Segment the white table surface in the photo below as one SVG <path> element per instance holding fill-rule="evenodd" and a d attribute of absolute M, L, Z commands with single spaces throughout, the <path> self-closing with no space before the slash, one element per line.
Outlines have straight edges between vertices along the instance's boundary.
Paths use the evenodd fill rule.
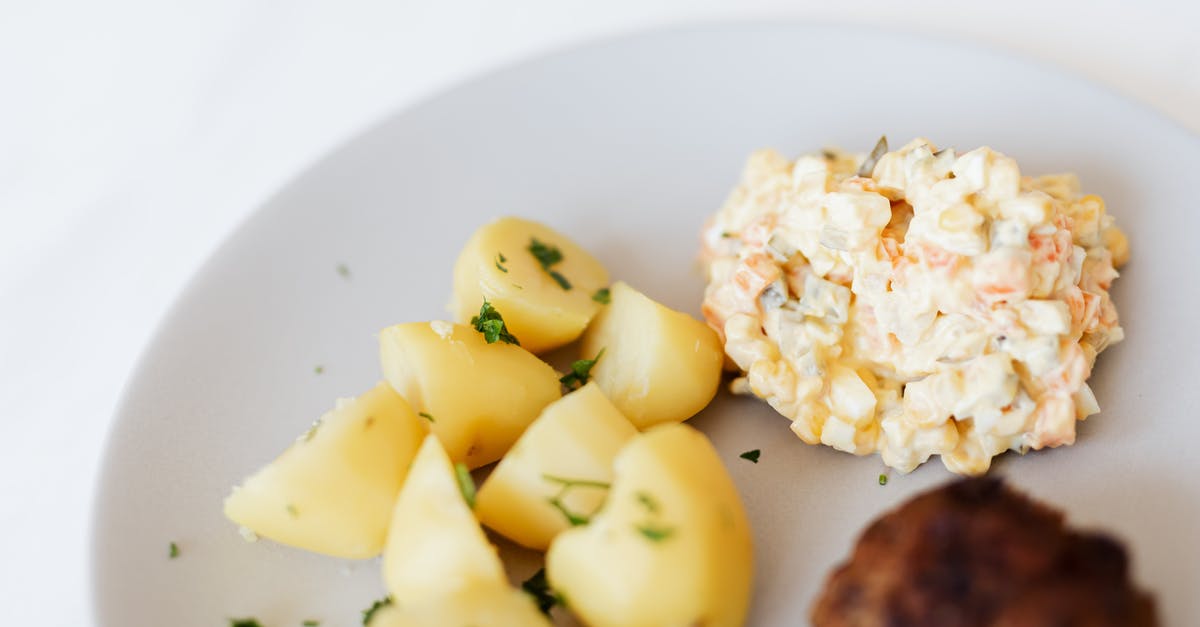
<path fill-rule="evenodd" d="M 16 625 L 90 625 L 87 560 L 92 493 L 109 424 L 124 382 L 168 305 L 217 244 L 271 192 L 342 139 L 406 104 L 497 66 L 591 39 L 668 24 L 727 19 L 797 19 L 870 24 L 1007 49 L 1090 77 L 1166 113 L 1193 131 L 1200 131 L 1200 4 L 1182 1 L 1049 3 L 1027 0 L 987 3 L 923 0 L 854 2 L 743 0 L 605 0 L 305 2 L 226 0 L 199 2 L 10 2 L 0 4 L 0 296 L 0 598 L 0 622 Z"/>

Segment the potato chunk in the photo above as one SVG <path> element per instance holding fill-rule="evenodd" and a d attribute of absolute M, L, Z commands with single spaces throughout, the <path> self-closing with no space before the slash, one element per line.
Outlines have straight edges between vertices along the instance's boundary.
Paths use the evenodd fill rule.
<path fill-rule="evenodd" d="M 224 502 L 225 516 L 261 536 L 281 543 L 337 557 L 357 559 L 378 555 L 384 544 L 392 506 L 420 442 L 426 432 L 423 422 L 402 398 L 384 382 L 355 399 L 339 401 L 336 408 L 322 417 L 317 425 L 272 462 L 244 481 Z"/>
<path fill-rule="evenodd" d="M 577 339 L 601 305 L 592 298 L 596 291 L 608 285 L 609 275 L 599 261 L 567 237 L 540 223 L 513 217 L 504 217 L 484 226 L 474 233 L 459 256 L 454 269 L 454 293 L 450 308 L 457 322 L 466 323 L 477 313 L 485 299 L 502 312 L 510 330 L 527 350 L 538 353 L 562 346 Z"/>
<path fill-rule="evenodd" d="M 548 365 L 518 346 L 501 342 L 488 344 L 481 333 L 470 327 L 439 321 L 395 325 L 383 330 L 380 337 L 382 367 L 386 379 L 428 422 L 430 430 L 438 436 L 452 459 L 474 468 L 496 461 L 506 452 L 544 407 L 561 396 L 558 374 Z"/>
<path fill-rule="evenodd" d="M 572 518 L 577 521 L 585 519 L 601 507 L 612 479 L 612 464 L 617 451 L 638 432 L 592 382 L 588 384 L 549 405 L 527 430 L 492 472 L 479 491 L 476 512 L 481 522 L 505 536 L 527 547 L 545 551 L 554 536 L 570 527 Z"/>
<path fill-rule="evenodd" d="M 482 627 L 549 627 L 550 623 L 538 609 L 530 596 L 518 589 L 492 584 L 475 584 L 467 587 L 452 597 L 403 607 L 395 605 L 379 610 L 366 627 L 436 627 L 459 626 Z"/>
<path fill-rule="evenodd" d="M 571 609 L 587 624 L 596 627 L 619 626 L 701 625 L 717 627 L 743 624 L 748 606 L 753 575 L 753 556 L 750 526 L 734 485 L 712 445 L 699 431 L 682 424 L 659 426 L 635 437 L 617 454 L 614 481 L 604 508 L 588 525 L 563 532 L 554 540 L 547 555 L 547 576 L 552 587 L 567 598 Z"/>
<path fill-rule="evenodd" d="M 395 603 L 403 607 L 433 602 L 453 596 L 471 585 L 507 587 L 507 580 L 496 550 L 488 541 L 464 497 L 450 460 L 437 437 L 431 435 L 426 437 L 417 454 L 407 478 L 396 500 L 383 558 L 383 572 L 388 592 Z"/>
<path fill-rule="evenodd" d="M 724 354 L 718 336 L 703 323 L 683 313 L 672 310 L 654 301 L 622 282 L 618 282 L 611 288 L 611 302 L 594 320 L 584 335 L 581 346 L 584 357 L 595 357 L 603 348 L 604 354 L 591 371 L 594 379 L 607 396 L 636 427 L 643 429 L 659 423 L 678 422 L 688 419 L 706 406 L 716 393 L 720 380 Z"/>

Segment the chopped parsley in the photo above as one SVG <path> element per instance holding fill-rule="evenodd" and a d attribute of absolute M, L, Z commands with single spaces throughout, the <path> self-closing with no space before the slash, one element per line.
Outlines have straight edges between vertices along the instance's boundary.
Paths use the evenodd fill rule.
<path fill-rule="evenodd" d="M 880 474 L 878 478 L 878 482 L 880 486 L 884 486 L 887 485 L 888 481 L 888 476 L 885 474 Z"/>
<path fill-rule="evenodd" d="M 343 263 L 339 263 L 336 267 L 336 271 L 341 277 L 345 279 L 349 279 L 351 274 L 350 270 L 347 265 Z"/>
<path fill-rule="evenodd" d="M 294 505 L 290 503 L 286 505 L 286 509 L 288 513 L 292 518 L 296 518 L 299 514 L 298 509 Z"/>
<path fill-rule="evenodd" d="M 569 390 L 573 390 L 586 384 L 590 376 L 590 371 L 602 356 L 605 349 L 602 348 L 595 358 L 589 360 L 585 359 L 577 360 L 572 363 L 570 372 L 559 379 L 562 384 Z"/>
<path fill-rule="evenodd" d="M 561 486 L 559 490 L 554 496 L 547 498 L 547 502 L 565 517 L 570 526 L 580 526 L 590 523 L 591 515 L 583 515 L 570 511 L 562 501 L 570 490 L 577 487 L 586 488 L 609 489 L 610 483 L 593 480 L 564 478 L 543 473 L 543 479 Z"/>
<path fill-rule="evenodd" d="M 321 365 L 316 365 L 314 368 L 314 373 L 318 375 L 323 374 L 325 368 Z"/>
<path fill-rule="evenodd" d="M 436 421 L 433 416 L 428 413 L 424 412 L 419 412 L 418 415 L 431 423 L 437 422 Z"/>
<path fill-rule="evenodd" d="M 169 559 L 174 559 L 180 556 L 180 551 L 177 543 L 173 541 L 169 543 L 168 554 Z"/>
<path fill-rule="evenodd" d="M 740 458 L 744 459 L 756 464 L 758 463 L 761 453 L 760 449 L 753 449 L 755 450 L 746 451 L 739 455 Z"/>
<path fill-rule="evenodd" d="M 456 477 L 458 483 L 464 499 L 469 507 L 473 509 L 475 505 L 476 487 L 473 479 L 466 465 L 461 462 L 457 462 L 454 466 Z"/>
<path fill-rule="evenodd" d="M 645 492 L 638 492 L 636 495 L 638 502 L 646 508 L 649 513 L 658 513 L 659 509 L 659 506 L 657 502 L 652 496 Z"/>
<path fill-rule="evenodd" d="M 245 618 L 241 619 L 229 619 L 230 627 L 262 627 L 258 620 L 254 618 Z"/>
<path fill-rule="evenodd" d="M 507 258 L 501 253 L 497 253 L 497 256 L 494 262 L 496 268 L 504 273 L 508 273 L 508 269 L 501 264 L 507 263 Z"/>
<path fill-rule="evenodd" d="M 593 294 L 592 299 L 594 301 L 603 304 L 611 304 L 611 293 L 610 288 L 605 287 L 599 289 Z"/>
<path fill-rule="evenodd" d="M 636 526 L 637 531 L 644 537 L 653 542 L 661 542 L 672 536 L 674 532 L 674 528 L 655 526 L 649 523 Z"/>
<path fill-rule="evenodd" d="M 555 605 L 564 604 L 561 596 L 550 588 L 545 573 L 545 569 L 541 568 L 521 585 L 522 590 L 532 596 L 540 611 L 549 617 L 550 611 Z"/>
<path fill-rule="evenodd" d="M 573 285 L 562 275 L 551 267 L 562 262 L 563 258 L 561 250 L 556 246 L 544 243 L 533 237 L 527 249 L 539 263 L 544 271 L 564 290 L 570 290 Z"/>
<path fill-rule="evenodd" d="M 471 324 L 475 329 L 484 335 L 486 342 L 490 344 L 500 341 L 520 346 L 518 339 L 509 332 L 500 313 L 485 299 L 480 309 L 479 315 L 472 317 Z"/>
<path fill-rule="evenodd" d="M 373 618 L 376 612 L 383 608 L 390 606 L 393 602 L 390 596 L 387 596 L 374 602 L 370 607 L 362 611 L 362 625 L 368 625 Z"/>
<path fill-rule="evenodd" d="M 318 620 L 309 619 L 302 622 L 302 627 L 320 627 L 320 621 Z"/>

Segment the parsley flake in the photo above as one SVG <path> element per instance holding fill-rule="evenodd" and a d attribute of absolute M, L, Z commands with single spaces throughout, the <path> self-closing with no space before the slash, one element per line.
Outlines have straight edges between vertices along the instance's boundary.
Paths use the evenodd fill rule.
<path fill-rule="evenodd" d="M 320 627 L 320 621 L 316 620 L 309 619 L 302 622 L 302 627 Z"/>
<path fill-rule="evenodd" d="M 254 618 L 244 618 L 240 619 L 229 619 L 230 627 L 262 627 L 258 620 Z"/>
<path fill-rule="evenodd" d="M 672 536 L 674 532 L 674 528 L 664 527 L 656 527 L 649 523 L 638 525 L 636 528 L 639 533 L 652 542 L 661 542 Z"/>
<path fill-rule="evenodd" d="M 496 268 L 504 273 L 508 273 L 508 269 L 501 264 L 507 263 L 507 258 L 501 253 L 497 253 L 497 256 L 494 262 Z"/>
<path fill-rule="evenodd" d="M 880 474 L 878 478 L 878 482 L 880 486 L 884 486 L 887 485 L 888 481 L 888 476 L 885 474 Z"/>
<path fill-rule="evenodd" d="M 555 605 L 563 604 L 561 596 L 550 588 L 545 573 L 545 569 L 541 568 L 528 579 L 522 583 L 522 590 L 532 596 L 540 611 L 549 617 L 550 611 Z"/>
<path fill-rule="evenodd" d="M 169 559 L 174 559 L 180 556 L 180 551 L 177 543 L 173 541 L 169 543 L 168 554 Z"/>
<path fill-rule="evenodd" d="M 637 500 L 642 505 L 651 513 L 657 513 L 659 510 L 659 506 L 656 500 L 652 496 L 645 492 L 638 492 L 636 495 Z"/>
<path fill-rule="evenodd" d="M 577 389 L 587 383 L 590 376 L 590 371 L 602 356 L 605 349 L 602 348 L 594 359 L 586 360 L 588 359 L 577 360 L 572 363 L 570 372 L 559 379 L 562 384 L 569 390 Z"/>
<path fill-rule="evenodd" d="M 755 449 L 744 452 L 739 455 L 740 458 L 744 459 L 756 464 L 758 463 L 761 453 L 760 449 Z"/>
<path fill-rule="evenodd" d="M 418 415 L 432 423 L 436 422 L 433 416 L 428 413 L 424 412 L 419 412 Z"/>
<path fill-rule="evenodd" d="M 458 483 L 464 499 L 469 507 L 473 509 L 475 505 L 476 487 L 473 479 L 466 465 L 461 462 L 457 462 L 454 466 L 456 477 Z"/>
<path fill-rule="evenodd" d="M 350 270 L 347 265 L 343 263 L 339 263 L 336 267 L 337 273 L 344 279 L 349 279 L 351 275 Z"/>
<path fill-rule="evenodd" d="M 564 290 L 570 290 L 573 286 L 562 274 L 552 269 L 553 266 L 562 262 L 563 254 L 557 246 L 544 243 L 533 237 L 527 249 L 539 263 L 544 271 Z"/>
<path fill-rule="evenodd" d="M 518 339 L 509 332 L 500 313 L 485 299 L 480 309 L 479 315 L 472 317 L 471 324 L 475 329 L 484 335 L 486 343 L 491 344 L 499 341 L 520 346 Z"/>
<path fill-rule="evenodd" d="M 546 499 L 547 503 L 560 512 L 571 526 L 579 526 L 589 524 L 592 515 L 583 515 L 570 511 L 562 501 L 570 490 L 577 487 L 586 488 L 609 489 L 610 483 L 601 481 L 582 479 L 570 479 L 547 474 L 542 474 L 544 480 L 561 485 L 558 492 L 553 496 Z"/>
<path fill-rule="evenodd" d="M 374 602 L 370 607 L 362 611 L 362 625 L 368 625 L 373 618 L 376 612 L 383 608 L 392 605 L 392 598 L 388 596 Z"/>
<path fill-rule="evenodd" d="M 292 518 L 296 518 L 299 514 L 298 509 L 294 505 L 290 503 L 286 505 L 286 509 L 288 513 Z"/>
<path fill-rule="evenodd" d="M 560 495 L 546 499 L 548 503 L 562 514 L 567 521 L 571 527 L 587 525 L 590 521 L 591 516 L 582 515 L 572 512 L 562 503 Z"/>
<path fill-rule="evenodd" d="M 316 365 L 314 368 L 314 373 L 318 375 L 323 374 L 324 372 L 324 367 L 321 365 Z"/>
<path fill-rule="evenodd" d="M 611 292 L 608 287 L 598 289 L 593 295 L 591 300 L 603 304 L 611 304 Z"/>

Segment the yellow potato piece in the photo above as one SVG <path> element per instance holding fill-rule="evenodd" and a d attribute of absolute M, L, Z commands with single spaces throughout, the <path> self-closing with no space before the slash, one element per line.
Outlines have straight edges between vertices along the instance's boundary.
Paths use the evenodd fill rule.
<path fill-rule="evenodd" d="M 565 531 L 554 540 L 545 559 L 550 586 L 565 597 L 571 610 L 591 627 L 645 627 L 671 625 L 733 626 L 744 622 L 751 591 L 753 564 L 751 530 L 736 490 L 711 443 L 698 431 L 686 425 L 663 425 L 635 437 L 620 451 L 615 463 L 615 479 L 603 510 L 586 526 Z"/>
<path fill-rule="evenodd" d="M 608 285 L 609 274 L 599 261 L 567 237 L 540 223 L 513 217 L 504 217 L 484 226 L 475 232 L 461 252 L 454 269 L 454 293 L 450 308 L 457 321 L 466 324 L 477 314 L 485 299 L 502 312 L 509 329 L 527 350 L 538 353 L 562 346 L 578 338 L 601 305 L 592 298 L 596 291 Z M 534 239 L 545 245 L 556 247 L 561 253 L 561 261 L 548 267 L 569 282 L 570 289 L 564 289 L 529 250 Z"/>
<path fill-rule="evenodd" d="M 530 596 L 519 590 L 505 586 L 485 585 L 480 584 L 468 587 L 451 598 L 404 607 L 393 605 L 376 612 L 367 627 L 549 627 L 550 623 L 538 609 Z"/>
<path fill-rule="evenodd" d="M 475 511 L 482 523 L 520 544 L 544 552 L 555 535 L 571 527 L 567 514 L 586 518 L 600 508 L 608 491 L 606 487 L 612 480 L 612 462 L 618 451 L 637 431 L 592 382 L 549 405 L 494 469 L 479 491 Z M 551 504 L 556 501 L 566 512 Z"/>
<path fill-rule="evenodd" d="M 544 407 L 561 396 L 558 374 L 548 365 L 518 346 L 501 342 L 488 344 L 482 334 L 473 328 L 442 321 L 397 324 L 382 331 L 380 336 L 382 368 L 386 379 L 396 391 L 409 401 L 414 410 L 427 417 L 430 430 L 438 436 L 452 459 L 476 468 L 497 460 L 506 452 Z"/>
<path fill-rule="evenodd" d="M 672 310 L 654 301 L 622 282 L 618 282 L 611 288 L 611 303 L 597 316 L 583 336 L 581 351 L 589 359 L 604 350 L 604 354 L 591 371 L 592 377 L 603 391 L 632 423 L 641 430 L 660 423 L 679 422 L 688 419 L 706 406 L 714 396 L 719 385 L 723 362 L 723 353 L 719 338 L 707 325 L 683 313 Z"/>
<path fill-rule="evenodd" d="M 394 501 L 418 446 L 427 430 L 409 405 L 384 382 L 354 400 L 340 401 L 335 409 L 323 416 L 318 424 L 271 463 L 244 481 L 225 501 L 224 510 L 227 518 L 264 538 L 327 555 L 356 559 L 377 556 L 383 547 Z"/>
<path fill-rule="evenodd" d="M 507 588 L 507 580 L 495 547 L 490 544 L 465 499 L 448 456 L 435 434 L 425 438 L 396 500 L 383 557 L 383 573 L 387 589 L 394 603 L 401 607 L 440 603 L 474 586 Z"/>

